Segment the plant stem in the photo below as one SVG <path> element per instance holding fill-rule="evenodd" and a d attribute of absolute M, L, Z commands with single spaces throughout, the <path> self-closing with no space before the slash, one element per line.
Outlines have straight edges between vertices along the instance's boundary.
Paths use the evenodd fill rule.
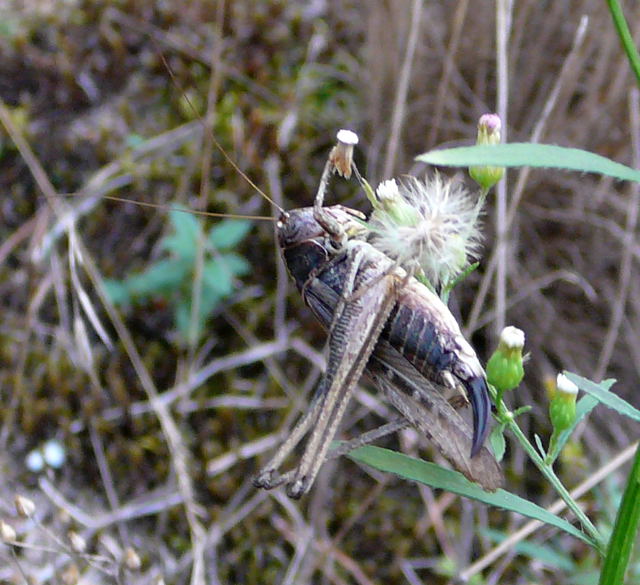
<path fill-rule="evenodd" d="M 599 532 L 577 503 L 570 494 L 556 475 L 551 466 L 547 465 L 533 445 L 531 444 L 516 422 L 512 412 L 506 406 L 504 402 L 498 402 L 498 419 L 506 425 L 518 440 L 530 458 L 546 478 L 552 485 L 558 494 L 581 523 L 584 529 L 590 536 L 601 553 L 604 553 L 606 546 Z"/>
<path fill-rule="evenodd" d="M 640 85 L 640 56 L 634 44 L 634 41 L 623 13 L 622 9 L 618 0 L 607 0 L 607 2 L 618 36 L 629 61 L 630 66 L 636 77 Z"/>
<path fill-rule="evenodd" d="M 635 539 L 640 519 L 640 445 L 637 450 L 633 466 L 629 475 L 626 488 L 620 505 L 600 576 L 599 585 L 615 585 L 623 583 L 624 576 Z"/>

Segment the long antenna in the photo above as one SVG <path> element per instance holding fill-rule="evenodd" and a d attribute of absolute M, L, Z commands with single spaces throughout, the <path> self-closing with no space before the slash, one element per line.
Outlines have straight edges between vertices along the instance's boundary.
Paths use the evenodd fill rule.
<path fill-rule="evenodd" d="M 234 219 L 245 219 L 267 221 L 273 222 L 275 219 L 271 216 L 261 216 L 238 214 L 201 211 L 196 211 L 177 206 L 147 202 L 117 196 L 101 195 L 101 199 L 134 204 L 138 206 L 160 209 L 165 210 L 182 212 L 201 216 L 227 218 Z M 63 197 L 68 197 L 85 196 L 81 193 L 68 193 L 59 195 Z"/>

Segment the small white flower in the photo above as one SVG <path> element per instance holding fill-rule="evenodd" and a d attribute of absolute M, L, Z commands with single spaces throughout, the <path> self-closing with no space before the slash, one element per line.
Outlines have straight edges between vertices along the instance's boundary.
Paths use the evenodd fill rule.
<path fill-rule="evenodd" d="M 400 197 L 400 193 L 395 179 L 389 179 L 391 180 L 386 180 L 379 184 L 376 190 L 376 195 L 380 201 L 388 200 L 394 200 Z"/>
<path fill-rule="evenodd" d="M 573 382 L 565 375 L 561 373 L 557 375 L 556 386 L 558 391 L 565 394 L 576 395 L 579 390 L 578 386 Z"/>
<path fill-rule="evenodd" d="M 500 341 L 507 347 L 512 349 L 523 348 L 525 343 L 525 335 L 523 331 L 515 327 L 511 326 L 506 326 L 502 331 L 500 335 Z"/>
<path fill-rule="evenodd" d="M 436 175 L 432 178 L 424 181 L 411 177 L 397 184 L 393 181 L 386 181 L 378 187 L 377 195 L 379 199 L 369 222 L 372 232 L 372 244 L 409 271 L 415 272 L 421 269 L 434 287 L 453 280 L 468 264 L 469 258 L 479 251 L 481 237 L 478 227 L 480 205 L 461 184 L 445 180 Z"/>

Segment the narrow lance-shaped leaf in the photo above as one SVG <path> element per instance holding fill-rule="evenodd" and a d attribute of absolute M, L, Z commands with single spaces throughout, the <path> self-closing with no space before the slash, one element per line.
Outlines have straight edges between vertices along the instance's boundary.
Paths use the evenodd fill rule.
<path fill-rule="evenodd" d="M 487 165 L 510 167 L 520 167 L 524 166 L 546 168 L 553 168 L 596 173 L 613 177 L 619 179 L 640 182 L 640 172 L 632 168 L 594 153 L 574 148 L 568 148 L 555 145 L 526 143 L 511 143 L 489 146 L 472 146 L 430 151 L 415 158 L 420 161 L 435 165 L 461 167 Z"/>
<path fill-rule="evenodd" d="M 384 471 L 393 473 L 401 477 L 419 482 L 434 488 L 441 489 L 497 507 L 502 508 L 553 526 L 568 533 L 592 546 L 596 545 L 589 537 L 565 520 L 553 514 L 531 502 L 505 490 L 501 489 L 494 492 L 488 492 L 463 477 L 460 473 L 449 470 L 432 463 L 413 458 L 403 454 L 386 449 L 372 446 L 365 446 L 350 452 L 349 457 L 356 461 L 363 463 Z"/>
<path fill-rule="evenodd" d="M 577 385 L 581 389 L 597 399 L 601 403 L 625 416 L 640 422 L 640 411 L 616 394 L 608 390 L 614 381 L 610 380 L 597 384 L 587 379 L 572 373 L 566 372 L 567 377 Z"/>

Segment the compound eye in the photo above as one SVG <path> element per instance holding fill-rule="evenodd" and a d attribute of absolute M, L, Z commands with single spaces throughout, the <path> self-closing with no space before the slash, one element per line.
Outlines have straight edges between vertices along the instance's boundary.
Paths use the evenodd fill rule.
<path fill-rule="evenodd" d="M 334 254 L 336 254 L 342 252 L 344 248 L 344 243 L 341 241 L 336 240 L 332 238 L 327 238 L 327 246 L 328 250 Z"/>

